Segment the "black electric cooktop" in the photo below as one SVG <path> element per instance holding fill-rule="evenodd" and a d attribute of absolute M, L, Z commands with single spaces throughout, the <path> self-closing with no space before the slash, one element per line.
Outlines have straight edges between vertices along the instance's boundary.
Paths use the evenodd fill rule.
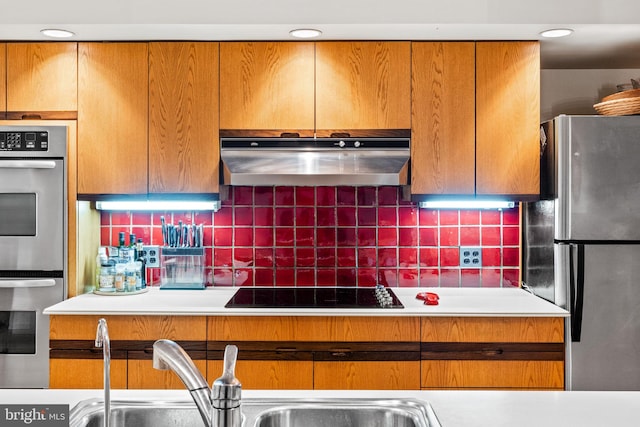
<path fill-rule="evenodd" d="M 273 288 L 250 288 L 246 287 L 238 290 L 225 306 L 227 308 L 386 308 L 405 308 L 390 288 L 384 288 L 387 298 L 385 303 L 380 303 L 376 293 L 376 288 L 328 287 L 302 287 L 295 288 L 291 287 Z"/>

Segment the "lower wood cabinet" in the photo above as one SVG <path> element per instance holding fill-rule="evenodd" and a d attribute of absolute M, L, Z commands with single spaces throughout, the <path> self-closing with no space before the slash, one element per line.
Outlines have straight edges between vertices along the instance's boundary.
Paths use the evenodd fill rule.
<path fill-rule="evenodd" d="M 236 377 L 242 382 L 242 389 L 313 389 L 314 366 L 312 361 L 278 360 L 238 360 L 236 366 Z M 207 363 L 207 380 L 209 384 L 222 375 L 223 369 L 223 360 L 209 360 Z"/>
<path fill-rule="evenodd" d="M 314 389 L 338 389 L 399 390 L 418 390 L 420 386 L 420 362 L 416 361 L 346 361 L 344 362 L 314 362 L 314 374 L 313 383 Z"/>
<path fill-rule="evenodd" d="M 56 358 L 50 358 L 50 365 L 49 388 L 54 389 L 100 389 L 104 387 L 104 373 L 102 356 L 98 359 Z M 110 383 L 112 388 L 117 389 L 127 389 L 127 361 L 126 360 L 112 360 L 110 367 Z"/>

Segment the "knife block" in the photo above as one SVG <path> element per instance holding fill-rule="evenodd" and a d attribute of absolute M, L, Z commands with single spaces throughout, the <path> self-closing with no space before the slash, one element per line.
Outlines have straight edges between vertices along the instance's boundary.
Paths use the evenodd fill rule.
<path fill-rule="evenodd" d="M 205 289 L 204 273 L 205 257 L 204 248 L 200 247 L 162 247 L 160 259 L 161 275 L 161 282 L 160 289 Z"/>

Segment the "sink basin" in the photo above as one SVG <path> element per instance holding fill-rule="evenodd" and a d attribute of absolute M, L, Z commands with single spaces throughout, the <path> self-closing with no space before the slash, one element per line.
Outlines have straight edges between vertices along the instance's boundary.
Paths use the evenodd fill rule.
<path fill-rule="evenodd" d="M 428 403 L 417 400 L 405 399 L 312 399 L 301 400 L 290 399 L 244 399 L 242 405 L 243 419 L 243 427 L 350 427 L 355 426 L 378 427 L 441 427 L 431 407 Z M 197 409 L 192 402 L 184 401 L 171 402 L 129 401 L 111 401 L 111 427 L 123 427 L 127 426 L 144 427 L 202 427 L 203 422 Z M 95 398 L 81 402 L 72 409 L 70 415 L 70 427 L 103 427 L 103 402 Z"/>

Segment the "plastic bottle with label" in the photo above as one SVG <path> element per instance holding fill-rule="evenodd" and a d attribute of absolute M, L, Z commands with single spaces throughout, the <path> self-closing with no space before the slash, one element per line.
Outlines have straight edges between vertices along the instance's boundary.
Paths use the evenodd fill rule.
<path fill-rule="evenodd" d="M 126 264 L 122 263 L 115 264 L 115 273 L 114 286 L 117 292 L 125 292 L 125 274 Z"/>
<path fill-rule="evenodd" d="M 108 258 L 107 254 L 106 247 L 100 246 L 98 250 L 98 253 L 96 257 L 95 272 L 95 276 L 94 289 L 99 291 L 100 285 L 101 269 L 103 265 L 108 264 Z"/>

